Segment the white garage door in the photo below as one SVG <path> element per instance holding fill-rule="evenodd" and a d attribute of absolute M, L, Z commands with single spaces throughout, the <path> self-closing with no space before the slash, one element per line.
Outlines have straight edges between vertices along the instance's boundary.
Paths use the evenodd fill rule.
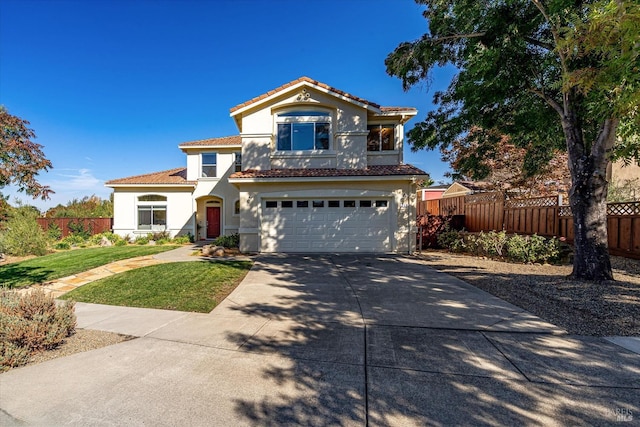
<path fill-rule="evenodd" d="M 283 199 L 262 201 L 262 252 L 391 252 L 391 217 L 390 200 L 386 199 Z"/>

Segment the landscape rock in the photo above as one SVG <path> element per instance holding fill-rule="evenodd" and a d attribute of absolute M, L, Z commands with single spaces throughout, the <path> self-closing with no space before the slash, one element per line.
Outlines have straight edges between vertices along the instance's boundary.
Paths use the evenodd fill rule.
<path fill-rule="evenodd" d="M 107 237 L 103 236 L 100 241 L 99 244 L 101 246 L 105 247 L 112 246 L 113 244 Z"/>

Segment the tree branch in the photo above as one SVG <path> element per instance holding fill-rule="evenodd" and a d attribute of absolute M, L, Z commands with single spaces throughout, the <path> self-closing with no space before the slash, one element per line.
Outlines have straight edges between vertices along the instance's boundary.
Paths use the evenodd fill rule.
<path fill-rule="evenodd" d="M 560 36 L 551 19 L 551 18 L 544 8 L 544 6 L 540 0 L 532 0 L 532 2 L 538 9 L 549 25 L 552 34 L 554 39 L 555 45 L 558 46 L 560 40 Z M 565 56 L 559 49 L 557 52 L 560 59 L 561 65 L 564 74 L 568 73 L 568 69 Z"/>
<path fill-rule="evenodd" d="M 524 37 L 524 40 L 534 45 L 545 49 L 549 51 L 553 51 L 554 50 L 554 46 L 552 44 L 541 41 L 531 37 Z"/>
<path fill-rule="evenodd" d="M 475 32 L 477 33 L 462 34 L 458 34 L 452 35 L 433 38 L 430 38 L 429 41 L 436 43 L 443 42 L 449 40 L 461 39 L 468 38 L 477 38 L 482 37 L 487 34 L 485 33 L 487 32 Z"/>
<path fill-rule="evenodd" d="M 549 105 L 559 114 L 561 119 L 564 117 L 565 113 L 563 107 L 553 99 L 546 95 L 543 91 L 535 89 L 529 89 L 530 92 L 535 94 L 545 101 L 548 105 Z"/>

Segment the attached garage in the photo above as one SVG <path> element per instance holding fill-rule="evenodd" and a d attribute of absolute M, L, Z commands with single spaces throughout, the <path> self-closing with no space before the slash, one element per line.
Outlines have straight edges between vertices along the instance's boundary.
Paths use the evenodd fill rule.
<path fill-rule="evenodd" d="M 262 199 L 261 252 L 345 252 L 382 253 L 392 251 L 393 223 L 396 219 L 392 212 L 390 199 L 386 198 L 294 198 Z"/>

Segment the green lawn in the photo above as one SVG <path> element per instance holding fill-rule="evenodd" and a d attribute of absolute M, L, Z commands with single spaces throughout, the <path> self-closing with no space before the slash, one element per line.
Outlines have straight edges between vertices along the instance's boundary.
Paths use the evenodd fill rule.
<path fill-rule="evenodd" d="M 177 262 L 145 267 L 129 271 L 99 280 L 80 287 L 64 295 L 61 299 L 71 299 L 75 301 L 111 305 L 199 312 L 209 312 L 218 304 L 240 283 L 253 264 L 248 261 L 220 261 L 218 262 Z"/>
<path fill-rule="evenodd" d="M 119 246 L 79 249 L 60 252 L 19 262 L 0 266 L 0 288 L 17 288 L 44 282 L 89 270 L 114 261 L 141 256 L 155 254 L 177 248 L 175 245 L 160 245 L 158 246 Z"/>

